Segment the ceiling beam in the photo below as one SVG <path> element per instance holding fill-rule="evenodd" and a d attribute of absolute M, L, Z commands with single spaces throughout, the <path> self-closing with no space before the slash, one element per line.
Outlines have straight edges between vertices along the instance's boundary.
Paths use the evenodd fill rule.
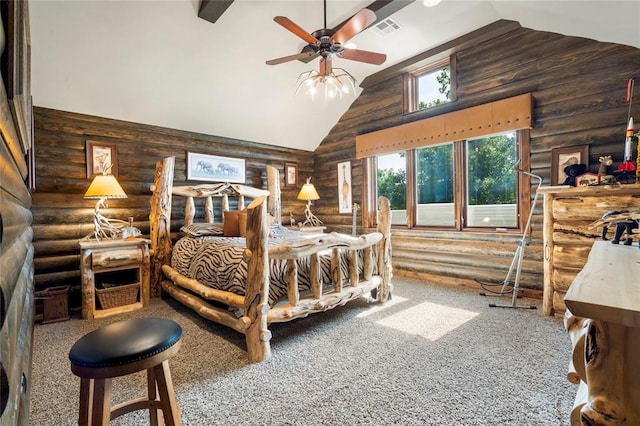
<path fill-rule="evenodd" d="M 216 22 L 234 1 L 235 0 L 201 0 L 199 10 L 197 16 L 212 23 Z"/>
<path fill-rule="evenodd" d="M 395 76 L 423 67 L 461 50 L 521 28 L 521 26 L 518 22 L 509 20 L 499 20 L 494 22 L 469 33 L 449 41 L 443 44 L 430 49 L 378 72 L 367 77 L 361 82 L 360 87 L 365 88 L 372 86 Z"/>

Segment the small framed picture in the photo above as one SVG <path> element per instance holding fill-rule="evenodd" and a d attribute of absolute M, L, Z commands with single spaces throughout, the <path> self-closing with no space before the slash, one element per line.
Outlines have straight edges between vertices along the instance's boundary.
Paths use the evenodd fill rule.
<path fill-rule="evenodd" d="M 551 168 L 551 185 L 562 185 L 568 176 L 564 173 L 564 170 L 567 166 L 575 164 L 584 164 L 588 166 L 588 145 L 582 145 L 580 146 L 574 146 L 552 149 Z"/>
<path fill-rule="evenodd" d="M 118 161 L 116 144 L 112 143 L 87 140 L 86 143 L 86 153 L 87 179 L 91 179 L 97 175 L 104 174 L 109 174 L 118 177 Z"/>
<path fill-rule="evenodd" d="M 298 187 L 298 170 L 297 163 L 289 162 L 285 162 L 285 187 Z"/>
<path fill-rule="evenodd" d="M 350 161 L 346 161 L 337 164 L 338 177 L 339 213 L 352 213 L 352 193 L 351 170 L 351 165 Z"/>

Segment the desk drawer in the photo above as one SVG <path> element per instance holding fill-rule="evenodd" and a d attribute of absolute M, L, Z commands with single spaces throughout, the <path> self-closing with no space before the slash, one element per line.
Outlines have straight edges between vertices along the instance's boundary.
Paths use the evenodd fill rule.
<path fill-rule="evenodd" d="M 133 249 L 126 249 L 102 251 L 95 251 L 92 255 L 92 265 L 94 269 L 107 268 L 111 268 L 129 265 L 138 265 L 142 264 L 143 254 L 142 250 L 137 248 Z"/>

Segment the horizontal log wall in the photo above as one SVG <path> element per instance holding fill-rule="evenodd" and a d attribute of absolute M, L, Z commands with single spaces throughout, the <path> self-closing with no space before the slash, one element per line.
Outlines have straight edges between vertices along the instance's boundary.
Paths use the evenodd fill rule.
<path fill-rule="evenodd" d="M 577 145 L 589 145 L 589 171 L 597 172 L 601 155 L 613 155 L 613 171 L 622 162 L 628 107 L 626 99 L 626 82 L 640 70 L 640 50 L 632 47 L 519 28 L 457 52 L 457 101 L 433 109 L 403 115 L 403 76 L 396 75 L 365 89 L 314 153 L 314 177 L 321 199 L 314 203 L 314 212 L 332 229 L 350 230 L 351 215 L 338 215 L 337 194 L 337 163 L 351 159 L 354 203 L 362 201 L 363 173 L 361 161 L 355 159 L 355 136 L 424 118 L 531 92 L 534 98 L 534 126 L 531 132 L 531 148 L 530 159 L 532 172 L 543 177 L 545 186 L 550 184 L 551 166 L 551 152 L 553 148 Z M 490 233 L 413 230 L 395 226 L 392 236 L 395 273 L 424 277 L 436 282 L 472 285 L 474 279 L 503 281 L 515 251 L 520 236 Z M 532 244 L 526 248 L 521 286 L 538 291 L 543 289 L 542 209 L 540 196 L 532 222 Z M 640 96 L 635 96 L 632 111 L 640 118 Z"/>
<path fill-rule="evenodd" d="M 149 235 L 150 187 L 153 181 L 156 161 L 168 156 L 176 156 L 175 169 L 175 184 L 195 184 L 203 182 L 186 182 L 186 152 L 241 158 L 246 159 L 246 184 L 266 189 L 266 165 L 280 169 L 282 208 L 287 219 L 291 210 L 296 218 L 303 218 L 304 202 L 296 200 L 298 188 L 284 187 L 284 162 L 297 162 L 301 177 L 312 173 L 312 152 L 271 146 L 263 144 L 170 129 L 37 107 L 34 110 L 35 124 L 35 137 L 36 189 L 33 193 L 33 221 L 35 256 L 35 273 L 36 291 L 54 286 L 71 285 L 70 298 L 71 309 L 80 307 L 80 266 L 78 241 L 93 230 L 93 213 L 96 200 L 84 200 L 83 196 L 90 183 L 86 176 L 86 159 L 85 144 L 87 140 L 116 144 L 118 163 L 118 180 L 129 198 L 108 201 L 108 208 L 102 211 L 107 217 L 125 220 L 132 215 L 135 227 L 140 228 L 144 235 Z M 173 205 L 172 230 L 176 236 L 182 223 L 184 208 L 183 201 L 176 200 Z M 198 205 L 196 215 L 203 217 L 204 205 Z M 221 221 L 219 209 L 215 220 Z"/>
<path fill-rule="evenodd" d="M 2 57 L 0 64 L 0 149 L 0 425 L 13 426 L 29 424 L 33 330 L 34 307 L 33 262 L 34 255 L 31 206 L 32 200 L 27 185 L 30 165 L 26 159 L 32 154 L 30 91 L 29 21 L 28 2 L 1 2 L 0 7 L 0 53 Z"/>

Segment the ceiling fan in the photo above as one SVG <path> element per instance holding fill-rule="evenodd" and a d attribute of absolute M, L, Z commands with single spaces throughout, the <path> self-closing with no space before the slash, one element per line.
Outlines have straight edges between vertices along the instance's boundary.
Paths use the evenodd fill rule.
<path fill-rule="evenodd" d="M 366 8 L 359 11 L 337 30 L 327 28 L 326 19 L 326 0 L 324 0 L 324 28 L 308 33 L 288 18 L 281 16 L 276 16 L 273 20 L 308 43 L 301 53 L 296 54 L 266 61 L 267 65 L 275 65 L 295 60 L 310 59 L 320 56 L 322 61 L 326 61 L 329 68 L 332 55 L 350 60 L 379 65 L 386 61 L 386 55 L 363 50 L 346 48 L 343 44 L 376 21 L 376 13 Z"/>

